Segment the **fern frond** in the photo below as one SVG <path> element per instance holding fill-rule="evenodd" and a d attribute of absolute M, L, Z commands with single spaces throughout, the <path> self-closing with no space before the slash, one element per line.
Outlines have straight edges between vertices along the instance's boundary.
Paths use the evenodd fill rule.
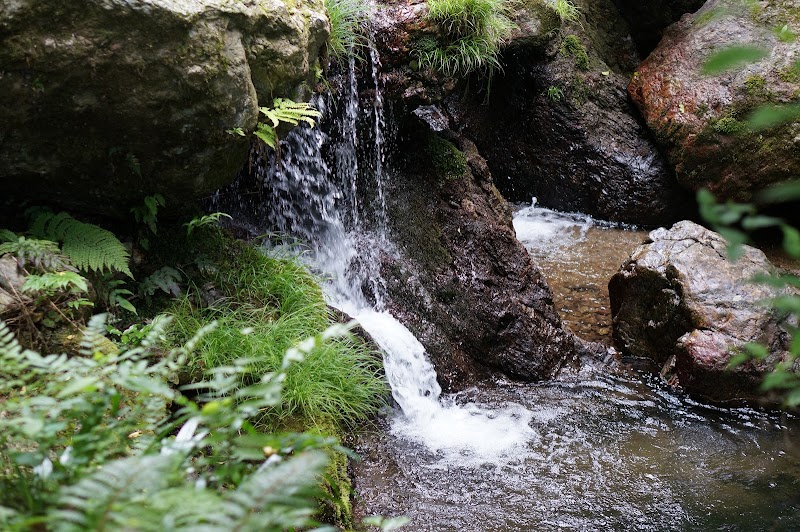
<path fill-rule="evenodd" d="M 247 479 L 234 491 L 227 494 L 226 498 L 228 502 L 226 506 L 231 530 L 281 530 L 307 527 L 311 524 L 310 519 L 315 507 L 309 504 L 309 499 L 321 495 L 316 479 L 323 472 L 328 460 L 324 453 L 316 451 L 309 451 L 294 456 L 276 465 L 265 465 Z"/>
<path fill-rule="evenodd" d="M 75 484 L 62 489 L 59 498 L 59 509 L 51 513 L 50 517 L 59 530 L 71 531 L 94 530 L 155 530 L 141 525 L 153 520 L 152 511 L 143 503 L 149 495 L 156 494 L 168 488 L 176 480 L 180 457 L 160 455 L 124 458 L 110 462 L 92 474 L 85 477 Z"/>
<path fill-rule="evenodd" d="M 253 133 L 254 135 L 268 146 L 275 149 L 277 142 L 277 135 L 274 128 L 268 124 L 262 123 L 258 123 L 256 129 Z"/>
<path fill-rule="evenodd" d="M 120 272 L 132 277 L 129 267 L 129 254 L 121 242 L 112 233 L 93 224 L 82 222 L 63 212 L 57 214 L 47 211 L 43 211 L 36 215 L 31 226 L 31 233 L 38 237 L 57 241 L 62 243 L 62 253 L 71 260 L 74 266 L 83 271 L 93 271 L 101 273 L 105 271 Z"/>
<path fill-rule="evenodd" d="M 280 122 L 285 122 L 293 125 L 297 125 L 302 121 L 308 124 L 312 127 L 316 124 L 315 119 L 320 117 L 321 113 L 312 107 L 311 104 L 303 102 L 295 102 L 291 100 L 282 98 L 276 98 L 273 102 L 272 108 L 261 107 L 259 109 L 262 114 L 271 121 L 273 128 L 278 126 Z"/>
<path fill-rule="evenodd" d="M 8 232 L 3 238 L 8 241 L 0 245 L 0 256 L 7 253 L 15 255 L 21 267 L 25 267 L 29 263 L 33 264 L 35 267 L 47 270 L 64 270 L 69 268 L 68 259 L 61 254 L 58 244 L 50 240 L 43 240 L 21 236 Z"/>
<path fill-rule="evenodd" d="M 88 285 L 87 280 L 75 272 L 62 271 L 60 272 L 51 272 L 40 275 L 31 275 L 27 277 L 21 289 L 25 293 L 35 293 L 40 292 L 50 297 L 60 292 L 80 293 L 84 293 L 88 292 Z"/>

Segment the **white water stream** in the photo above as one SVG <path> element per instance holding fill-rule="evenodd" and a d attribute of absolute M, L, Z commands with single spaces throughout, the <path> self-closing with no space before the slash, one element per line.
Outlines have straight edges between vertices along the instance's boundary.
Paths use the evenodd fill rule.
<path fill-rule="evenodd" d="M 382 255 L 397 253 L 387 234 L 388 224 L 385 191 L 392 172 L 387 163 L 387 150 L 392 140 L 392 133 L 381 93 L 377 53 L 372 49 L 368 55 L 368 72 L 360 88 L 352 60 L 337 101 L 318 97 L 313 103 L 325 116 L 328 127 L 297 128 L 283 140 L 281 162 L 264 169 L 262 177 L 270 194 L 267 210 L 271 227 L 280 233 L 292 235 L 310 246 L 310 251 L 302 256 L 309 266 L 325 278 L 324 290 L 327 302 L 357 320 L 382 350 L 386 376 L 399 409 L 392 418 L 391 429 L 393 434 L 423 447 L 440 458 L 443 463 L 455 461 L 500 462 L 518 458 L 539 435 L 530 427 L 532 413 L 513 402 L 489 406 L 473 402 L 461 402 L 453 397 L 442 397 L 435 370 L 429 361 L 424 347 L 412 333 L 385 309 L 385 289 L 379 266 Z"/>

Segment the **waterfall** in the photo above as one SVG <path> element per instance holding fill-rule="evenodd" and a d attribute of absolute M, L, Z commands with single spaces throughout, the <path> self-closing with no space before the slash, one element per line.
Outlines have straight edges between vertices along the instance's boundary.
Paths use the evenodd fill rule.
<path fill-rule="evenodd" d="M 255 171 L 265 190 L 262 212 L 265 223 L 274 230 L 304 242 L 311 252 L 301 255 L 309 266 L 327 279 L 323 287 L 327 302 L 357 320 L 382 350 L 385 372 L 395 400 L 403 412 L 392 419 L 392 433 L 424 446 L 431 452 L 463 461 L 468 456 L 481 460 L 490 460 L 516 453 L 535 436 L 529 426 L 530 412 L 514 404 L 492 409 L 458 401 L 458 397 L 443 397 L 435 371 L 421 342 L 385 309 L 386 289 L 380 270 L 382 259 L 398 255 L 388 233 L 386 190 L 392 175 L 386 152 L 393 134 L 386 115 L 390 113 L 381 94 L 378 52 L 370 46 L 367 62 L 368 75 L 359 80 L 353 58 L 343 75 L 337 96 L 316 96 L 312 103 L 323 115 L 318 128 L 298 127 L 281 140 L 281 160 L 258 158 Z"/>

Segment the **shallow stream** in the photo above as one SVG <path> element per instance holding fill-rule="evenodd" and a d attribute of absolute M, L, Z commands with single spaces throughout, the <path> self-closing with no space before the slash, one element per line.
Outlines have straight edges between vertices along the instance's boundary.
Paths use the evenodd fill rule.
<path fill-rule="evenodd" d="M 720 409 L 678 396 L 638 369 L 621 363 L 614 367 L 586 367 L 539 386 L 498 380 L 440 400 L 442 410 L 430 418 L 391 411 L 373 431 L 361 437 L 356 449 L 365 459 L 354 465 L 358 514 L 408 515 L 409 530 L 464 531 L 573 530 L 800 530 L 800 421 L 749 409 Z M 577 215 L 565 215 L 535 207 L 519 209 L 514 222 L 519 237 L 534 256 L 554 290 L 556 304 L 568 325 L 582 337 L 607 342 L 610 326 L 606 282 L 646 233 L 623 230 Z"/>

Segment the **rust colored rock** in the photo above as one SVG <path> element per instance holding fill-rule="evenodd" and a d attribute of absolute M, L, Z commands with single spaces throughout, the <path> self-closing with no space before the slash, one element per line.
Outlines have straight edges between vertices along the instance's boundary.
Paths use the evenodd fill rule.
<path fill-rule="evenodd" d="M 766 102 L 781 103 L 797 101 L 800 79 L 793 67 L 800 51 L 800 41 L 779 38 L 775 31 L 785 24 L 796 33 L 800 31 L 797 1 L 761 3 L 754 7 L 734 0 L 711 0 L 695 14 L 687 15 L 668 29 L 658 47 L 638 68 L 629 85 L 629 92 L 675 169 L 679 184 L 692 191 L 706 186 L 719 197 L 748 201 L 754 192 L 774 183 L 797 177 L 800 173 L 800 123 L 796 122 L 765 131 L 750 131 L 744 121 L 752 110 Z M 712 76 L 701 74 L 701 67 L 713 53 L 731 45 L 747 45 L 761 48 L 768 53 L 762 60 Z"/>
<path fill-rule="evenodd" d="M 789 338 L 781 317 L 762 303 L 782 293 L 778 289 L 751 281 L 757 275 L 770 275 L 772 266 L 760 250 L 745 245 L 741 257 L 734 263 L 727 259 L 725 240 L 719 235 L 692 222 L 681 221 L 668 230 L 662 228 L 650 233 L 649 240 L 636 249 L 609 283 L 615 341 L 625 354 L 652 359 L 668 368 L 674 360 L 674 369 L 681 386 L 691 393 L 714 400 L 755 399 L 761 397 L 758 387 L 765 373 L 784 357 Z M 757 342 L 769 346 L 771 354 L 765 361 L 753 362 L 728 370 L 733 349 L 749 342 Z"/>

